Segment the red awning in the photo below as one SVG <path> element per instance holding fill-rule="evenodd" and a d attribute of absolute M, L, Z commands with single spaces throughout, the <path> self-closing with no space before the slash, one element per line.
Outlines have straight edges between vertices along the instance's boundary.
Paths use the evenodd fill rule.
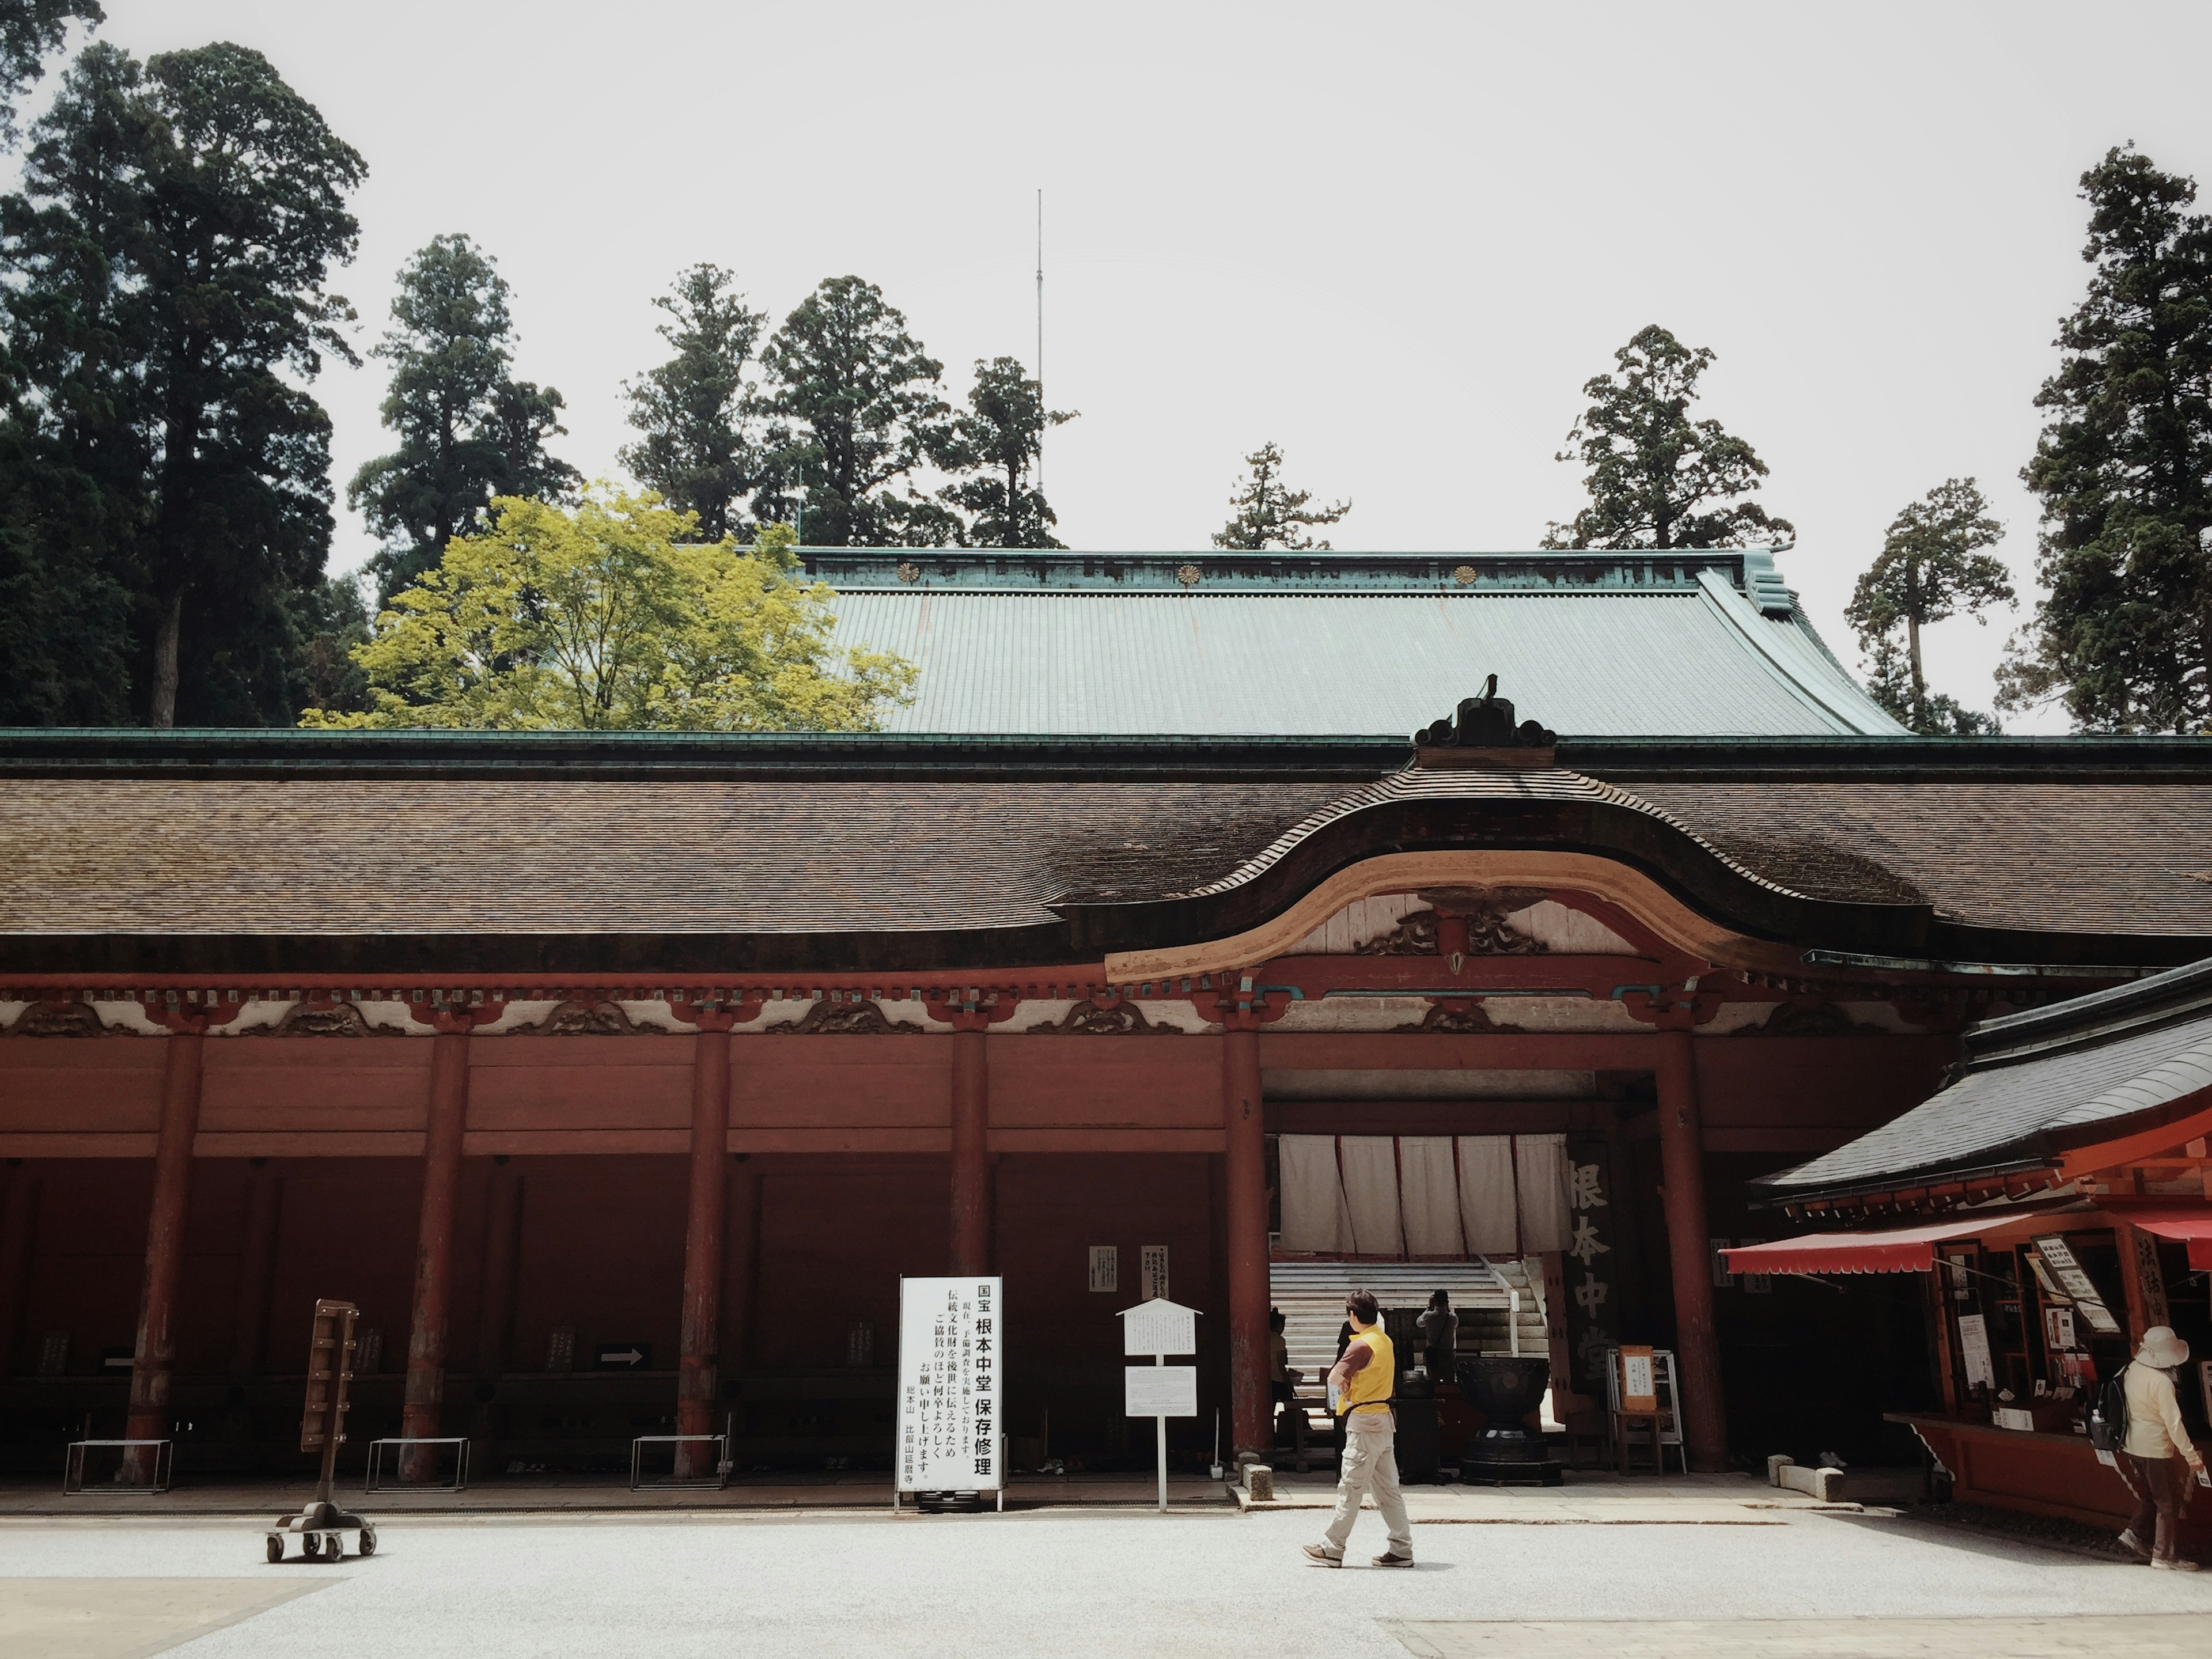
<path fill-rule="evenodd" d="M 1731 1273 L 1796 1273 L 1932 1271 L 1938 1243 L 1985 1234 L 1995 1227 L 2030 1218 L 2015 1211 L 1989 1212 L 1918 1227 L 1878 1231 L 1821 1233 L 1724 1249 L 1722 1253 Z"/>
<path fill-rule="evenodd" d="M 2199 1270 L 2212 1269 L 2212 1205 L 2144 1206 L 2107 1204 L 2110 1213 L 2160 1237 L 2187 1243 L 2190 1267 Z"/>

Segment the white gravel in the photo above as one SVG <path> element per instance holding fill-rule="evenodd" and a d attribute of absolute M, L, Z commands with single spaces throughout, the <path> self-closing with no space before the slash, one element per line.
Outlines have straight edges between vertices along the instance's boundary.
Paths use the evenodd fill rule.
<path fill-rule="evenodd" d="M 1890 1519 L 1797 1512 L 1758 1526 L 1416 1524 L 1417 1571 L 1326 1571 L 1304 1565 L 1297 1550 L 1325 1518 L 1315 1513 L 1159 1515 L 1060 1510 L 995 1516 L 621 1516 L 386 1522 L 377 1557 L 331 1566 L 263 1563 L 260 1529 L 231 1522 L 21 1522 L 0 1524 L 0 1576 L 27 1577 L 310 1576 L 326 1587 L 178 1649 L 193 1659 L 340 1652 L 479 1659 L 543 1656 L 916 1655 L 1266 1655 L 1405 1654 L 1377 1620 L 1687 1619 L 2212 1613 L 2212 1575 L 2178 1576 Z M 1355 1564 L 1382 1547 L 1379 1519 L 1366 1515 L 1352 1539 Z"/>

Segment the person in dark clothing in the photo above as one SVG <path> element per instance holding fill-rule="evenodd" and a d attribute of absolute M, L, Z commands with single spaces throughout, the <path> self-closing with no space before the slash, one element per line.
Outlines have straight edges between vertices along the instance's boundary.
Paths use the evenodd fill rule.
<path fill-rule="evenodd" d="M 1417 1326 L 1422 1336 L 1425 1366 L 1431 1378 L 1447 1378 L 1455 1375 L 1455 1346 L 1459 1320 L 1450 1307 L 1447 1292 L 1440 1288 L 1431 1294 L 1427 1310 L 1419 1316 Z"/>
<path fill-rule="evenodd" d="M 1269 1376 L 1271 1395 L 1277 1407 L 1274 1414 L 1275 1433 L 1279 1437 L 1283 1407 L 1297 1410 L 1296 1387 L 1303 1375 L 1289 1366 L 1285 1332 L 1287 1317 L 1279 1310 L 1270 1310 Z"/>

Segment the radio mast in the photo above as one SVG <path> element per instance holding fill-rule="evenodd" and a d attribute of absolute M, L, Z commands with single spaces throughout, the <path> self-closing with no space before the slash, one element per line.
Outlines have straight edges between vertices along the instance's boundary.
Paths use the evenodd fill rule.
<path fill-rule="evenodd" d="M 1041 419 L 1038 434 L 1038 453 L 1035 471 L 1036 489 L 1042 495 L 1043 477 L 1042 459 L 1044 422 L 1042 416 L 1045 405 L 1043 400 L 1043 304 L 1042 226 L 1042 187 L 1036 191 L 1036 378 Z"/>

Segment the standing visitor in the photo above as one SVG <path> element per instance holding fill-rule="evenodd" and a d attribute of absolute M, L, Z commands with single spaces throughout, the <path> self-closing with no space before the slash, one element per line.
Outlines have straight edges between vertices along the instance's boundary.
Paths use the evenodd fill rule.
<path fill-rule="evenodd" d="M 1409 1525 L 1402 1497 L 1395 1452 L 1395 1416 L 1390 1405 L 1397 1371 L 1394 1345 L 1380 1326 L 1380 1310 L 1374 1294 L 1364 1289 L 1351 1292 L 1345 1305 L 1352 1335 L 1328 1378 L 1332 1407 L 1343 1416 L 1344 1431 L 1338 1505 L 1322 1543 L 1304 1546 L 1304 1554 L 1317 1565 L 1339 1568 L 1363 1498 L 1371 1492 L 1387 1528 L 1387 1553 L 1372 1559 L 1376 1567 L 1412 1567 L 1413 1562 Z"/>
<path fill-rule="evenodd" d="M 2191 1474 L 2202 1480 L 2205 1463 L 2187 1433 L 2179 1412 L 2172 1370 L 2187 1360 L 2190 1350 L 2170 1327 L 2160 1325 L 2147 1330 L 2134 1361 L 2123 1374 L 2127 1416 L 2127 1435 L 2118 1461 L 2122 1475 L 2138 1502 L 2135 1515 L 2118 1541 L 2158 1569 L 2197 1571 L 2198 1565 L 2177 1554 L 2178 1521 L 2189 1495 L 2185 1483 Z"/>
<path fill-rule="evenodd" d="M 1286 1407 L 1297 1411 L 1296 1384 L 1302 1380 L 1302 1373 L 1289 1367 L 1286 1336 L 1286 1316 L 1278 1309 L 1270 1309 L 1269 1372 L 1271 1394 L 1276 1406 L 1274 1437 L 1280 1438 L 1281 1408 Z"/>
<path fill-rule="evenodd" d="M 1423 1341 L 1425 1367 L 1432 1379 L 1443 1379 L 1455 1376 L 1455 1343 L 1459 1321 L 1449 1305 L 1448 1293 L 1441 1288 L 1432 1292 L 1427 1310 L 1419 1317 L 1418 1325 Z"/>

